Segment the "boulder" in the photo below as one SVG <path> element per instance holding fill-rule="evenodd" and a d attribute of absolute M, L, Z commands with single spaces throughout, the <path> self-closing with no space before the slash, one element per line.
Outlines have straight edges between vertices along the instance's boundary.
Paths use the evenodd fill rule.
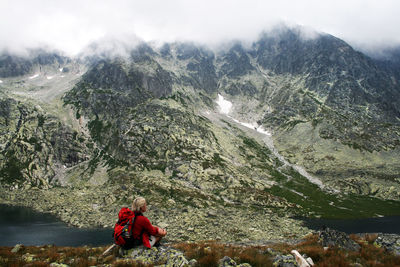
<path fill-rule="evenodd" d="M 297 263 L 293 255 L 277 255 L 273 260 L 273 266 L 276 267 L 298 267 Z"/>
<path fill-rule="evenodd" d="M 374 243 L 375 246 L 384 248 L 388 251 L 392 253 L 397 256 L 400 256 L 400 235 L 394 234 L 379 234 L 377 238 Z"/>
<path fill-rule="evenodd" d="M 197 264 L 197 260 L 193 259 L 189 261 L 189 266 L 196 266 Z"/>
<path fill-rule="evenodd" d="M 35 256 L 37 256 L 29 253 L 25 253 L 27 254 L 22 255 L 22 260 L 23 260 L 28 263 L 33 262 L 35 260 Z"/>
<path fill-rule="evenodd" d="M 69 265 L 61 263 L 54 262 L 50 264 L 50 267 L 69 267 Z"/>
<path fill-rule="evenodd" d="M 120 255 L 127 259 L 131 259 L 146 265 L 158 265 L 163 264 L 166 266 L 174 266 L 178 267 L 189 266 L 189 262 L 184 256 L 182 252 L 172 248 L 166 247 L 160 247 L 158 248 L 154 247 L 150 249 L 144 247 L 143 245 L 139 247 L 128 250 L 120 249 Z"/>
<path fill-rule="evenodd" d="M 221 267 L 234 267 L 232 266 L 236 267 L 237 265 L 235 261 L 229 257 L 228 256 L 224 256 L 223 258 L 219 260 L 219 262 L 218 266 Z"/>
<path fill-rule="evenodd" d="M 12 250 L 11 251 L 12 253 L 16 253 L 20 251 L 23 247 L 23 245 L 21 244 L 16 244 Z"/>
<path fill-rule="evenodd" d="M 346 250 L 357 251 L 360 249 L 360 245 L 351 239 L 349 237 L 346 233 L 327 228 L 325 228 L 325 229 L 319 232 L 319 240 L 323 247 L 326 247 L 335 246 Z"/>
<path fill-rule="evenodd" d="M 219 260 L 219 262 L 218 266 L 221 267 L 251 267 L 251 265 L 247 263 L 237 264 L 234 260 L 227 256 L 224 256 L 223 258 Z"/>

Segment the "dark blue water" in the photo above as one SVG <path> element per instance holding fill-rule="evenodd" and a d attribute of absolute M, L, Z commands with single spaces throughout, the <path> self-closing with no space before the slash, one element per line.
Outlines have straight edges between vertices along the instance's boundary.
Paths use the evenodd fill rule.
<path fill-rule="evenodd" d="M 81 246 L 86 245 L 97 246 L 112 244 L 112 229 L 82 229 L 69 226 L 50 214 L 46 214 L 33 211 L 31 209 L 22 207 L 15 207 L 4 205 L 0 205 L 0 246 L 14 246 L 15 244 L 34 245 L 42 245 L 53 244 L 59 246 Z"/>
<path fill-rule="evenodd" d="M 316 230 L 321 230 L 323 226 L 324 226 L 350 234 L 353 233 L 387 233 L 400 234 L 400 216 L 390 216 L 386 217 L 371 218 L 357 219 L 315 219 L 301 218 L 306 226 L 311 229 Z"/>
<path fill-rule="evenodd" d="M 15 244 L 34 245 L 42 245 L 53 244 L 59 246 L 81 246 L 86 245 L 97 246 L 112 244 L 111 234 L 113 229 L 82 229 L 71 227 L 49 214 L 36 212 L 28 208 L 20 207 L 15 207 L 4 205 L 0 205 L 0 246 L 14 246 Z M 400 216 L 391 216 L 389 217 L 358 219 L 346 220 L 342 219 L 338 220 L 332 219 L 308 219 L 302 218 L 305 226 L 315 230 L 320 230 L 324 226 L 348 233 L 376 233 L 376 232 L 400 234 Z"/>

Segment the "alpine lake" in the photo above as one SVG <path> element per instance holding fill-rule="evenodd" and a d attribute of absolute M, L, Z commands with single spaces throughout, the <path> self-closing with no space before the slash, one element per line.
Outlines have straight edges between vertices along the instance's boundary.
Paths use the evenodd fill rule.
<path fill-rule="evenodd" d="M 16 206 L 0 205 L 0 242 L 0 246 L 13 246 L 17 244 L 32 245 L 44 245 L 71 246 L 75 247 L 84 245 L 95 246 L 107 245 L 112 243 L 112 229 L 108 228 L 78 228 L 69 226 L 51 214 L 36 212 L 29 208 Z M 358 219 L 319 219 L 297 218 L 304 222 L 304 225 L 313 230 L 319 230 L 324 227 L 327 227 L 348 233 L 387 233 L 400 234 L 400 216 L 382 217 Z"/>

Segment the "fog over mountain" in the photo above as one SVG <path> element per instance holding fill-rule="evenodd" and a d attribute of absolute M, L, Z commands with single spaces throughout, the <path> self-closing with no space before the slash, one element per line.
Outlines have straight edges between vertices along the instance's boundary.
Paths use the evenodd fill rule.
<path fill-rule="evenodd" d="M 0 26 L 0 50 L 22 53 L 28 48 L 48 47 L 64 51 L 69 55 L 76 55 L 91 43 L 107 40 L 118 40 L 131 45 L 133 39 L 159 42 L 192 41 L 214 45 L 234 39 L 238 39 L 251 42 L 257 39 L 261 31 L 267 31 L 276 24 L 300 25 L 336 36 L 346 41 L 356 48 L 372 51 L 380 51 L 382 47 L 394 47 L 400 44 L 400 30 L 397 26 L 400 22 L 400 18 L 395 12 L 400 9 L 400 3 L 394 0 L 372 1 L 357 0 L 351 1 L 319 1 L 315 0 L 303 1 L 242 1 L 208 1 L 195 2 L 174 0 L 166 2 L 160 1 L 97 1 L 91 0 L 82 2 L 77 0 L 57 2 L 47 0 L 35 1 L 2 1 L 2 22 Z"/>

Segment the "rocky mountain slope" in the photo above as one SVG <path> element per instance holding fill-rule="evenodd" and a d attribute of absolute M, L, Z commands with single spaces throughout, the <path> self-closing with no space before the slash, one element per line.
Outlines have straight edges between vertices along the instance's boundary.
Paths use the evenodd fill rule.
<path fill-rule="evenodd" d="M 143 195 L 151 202 L 149 216 L 168 226 L 176 239 L 204 239 L 217 237 L 226 240 L 283 238 L 292 235 L 301 235 L 307 232 L 291 215 L 338 217 L 396 214 L 400 209 L 399 152 L 400 133 L 399 110 L 400 89 L 397 76 L 335 37 L 323 33 L 308 38 L 300 29 L 283 28 L 263 35 L 249 47 L 238 42 L 217 51 L 190 43 L 165 44 L 158 48 L 142 43 L 130 51 L 128 56 L 72 59 L 46 54 L 47 61 L 6 56 L 0 58 L 1 73 L 0 94 L 1 144 L 0 179 L 2 187 L 1 201 L 7 203 L 28 203 L 38 209 L 50 210 L 74 225 L 87 226 L 93 225 L 112 226 L 118 208 L 131 202 L 135 195 Z M 216 102 L 219 93 L 233 104 L 228 114 L 222 114 Z M 272 132 L 272 137 L 245 126 L 254 123 Z M 302 166 L 310 173 L 300 172 L 294 164 Z M 218 230 L 225 225 L 231 230 L 222 233 Z M 244 223 L 247 217 L 253 217 L 252 223 Z"/>

